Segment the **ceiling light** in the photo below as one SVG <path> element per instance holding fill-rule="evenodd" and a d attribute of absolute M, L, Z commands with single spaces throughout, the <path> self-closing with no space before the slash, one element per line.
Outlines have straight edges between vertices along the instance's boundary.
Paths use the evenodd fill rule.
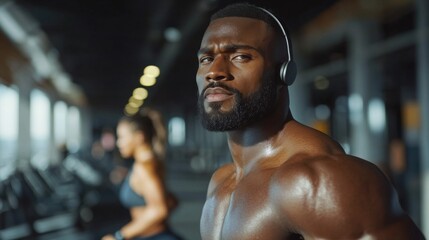
<path fill-rule="evenodd" d="M 176 42 L 180 40 L 181 38 L 181 33 L 178 29 L 173 27 L 168 27 L 164 32 L 164 36 L 167 41 L 172 42 Z"/>
<path fill-rule="evenodd" d="M 149 75 L 143 75 L 142 77 L 141 75 L 140 81 L 141 85 L 146 86 L 153 86 L 156 82 L 156 78 Z"/>
<path fill-rule="evenodd" d="M 160 69 L 156 66 L 152 65 L 150 65 L 144 68 L 144 75 L 147 75 L 154 78 L 158 77 L 160 73 Z"/>
<path fill-rule="evenodd" d="M 148 95 L 148 91 L 146 89 L 142 88 L 136 88 L 133 92 L 133 96 L 135 99 L 142 100 L 146 98 L 147 98 Z"/>

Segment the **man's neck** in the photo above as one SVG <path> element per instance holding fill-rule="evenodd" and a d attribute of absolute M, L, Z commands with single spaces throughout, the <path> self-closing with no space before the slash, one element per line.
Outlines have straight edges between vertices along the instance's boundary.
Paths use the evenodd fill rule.
<path fill-rule="evenodd" d="M 237 171 L 243 174 L 245 174 L 252 170 L 255 166 L 260 165 L 269 160 L 278 153 L 283 142 L 284 136 L 284 127 L 286 123 L 294 119 L 290 113 L 289 109 L 286 110 L 277 108 L 277 110 L 262 120 L 249 126 L 244 129 L 227 132 L 228 142 L 232 157 Z"/>

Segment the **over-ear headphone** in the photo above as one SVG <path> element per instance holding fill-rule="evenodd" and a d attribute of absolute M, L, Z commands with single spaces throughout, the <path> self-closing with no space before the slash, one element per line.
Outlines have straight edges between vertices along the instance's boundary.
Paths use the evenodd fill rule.
<path fill-rule="evenodd" d="M 279 20 L 274 14 L 267 10 L 263 8 L 259 7 L 259 8 L 270 16 L 276 21 L 280 28 L 283 34 L 286 41 L 286 47 L 288 56 L 288 60 L 287 61 L 282 63 L 280 67 L 280 78 L 283 83 L 289 86 L 290 85 L 295 81 L 295 79 L 297 71 L 296 65 L 292 58 L 292 50 L 290 44 L 289 39 L 284 28 Z"/>

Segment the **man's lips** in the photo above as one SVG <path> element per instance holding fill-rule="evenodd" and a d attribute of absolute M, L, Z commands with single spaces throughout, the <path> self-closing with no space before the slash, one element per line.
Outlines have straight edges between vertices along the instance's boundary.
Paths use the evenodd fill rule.
<path fill-rule="evenodd" d="M 223 88 L 219 87 L 215 87 L 213 88 L 209 88 L 204 92 L 204 96 L 207 102 L 216 102 L 223 101 L 231 97 L 232 97 L 233 93 Z"/>

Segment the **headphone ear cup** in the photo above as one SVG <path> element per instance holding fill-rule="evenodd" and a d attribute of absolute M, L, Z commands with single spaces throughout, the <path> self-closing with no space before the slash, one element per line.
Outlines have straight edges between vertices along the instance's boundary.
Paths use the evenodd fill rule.
<path fill-rule="evenodd" d="M 292 85 L 295 80 L 297 71 L 296 64 L 291 60 L 292 61 L 285 62 L 281 65 L 280 72 L 280 78 L 284 84 L 288 86 Z"/>

